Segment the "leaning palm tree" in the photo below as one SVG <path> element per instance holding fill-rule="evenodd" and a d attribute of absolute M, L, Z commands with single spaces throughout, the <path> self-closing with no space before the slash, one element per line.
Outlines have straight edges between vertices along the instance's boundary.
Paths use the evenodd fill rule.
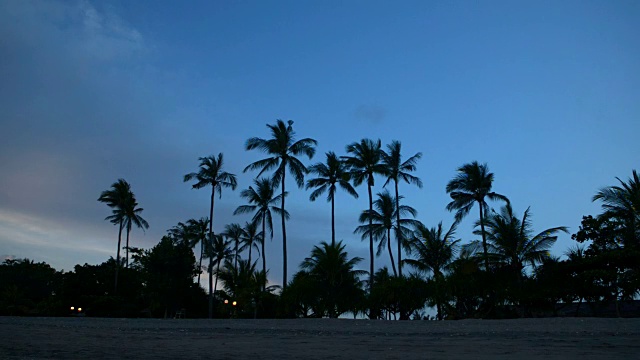
<path fill-rule="evenodd" d="M 604 212 L 600 217 L 607 220 L 612 219 L 619 221 L 622 225 L 622 235 L 624 246 L 636 246 L 640 245 L 640 179 L 636 170 L 632 170 L 632 178 L 630 178 L 627 183 L 616 177 L 621 186 L 611 186 L 600 189 L 593 198 L 592 201 L 601 201 Z"/>
<path fill-rule="evenodd" d="M 234 268 L 238 269 L 237 268 L 239 253 L 244 249 L 241 245 L 243 237 L 245 237 L 245 232 L 241 225 L 237 223 L 233 223 L 231 224 L 225 225 L 225 229 L 222 235 L 224 236 L 233 244 L 234 252 L 233 259 L 234 257 Z"/>
<path fill-rule="evenodd" d="M 211 196 L 209 220 L 209 237 L 213 237 L 213 218 L 215 194 L 218 193 L 221 199 L 222 189 L 226 187 L 235 190 L 237 183 L 236 175 L 223 171 L 223 154 L 219 153 L 217 157 L 212 156 L 199 158 L 200 163 L 198 172 L 193 172 L 185 175 L 183 181 L 187 182 L 194 179 L 197 181 L 192 186 L 193 189 L 200 189 L 211 185 Z"/>
<path fill-rule="evenodd" d="M 252 265 L 252 251 L 254 247 L 260 255 L 260 249 L 259 245 L 264 242 L 264 234 L 258 230 L 258 222 L 254 221 L 249 221 L 251 222 L 246 222 L 243 228 L 243 234 L 241 240 L 243 244 L 241 248 L 248 248 L 249 252 L 248 257 L 248 262 Z"/>
<path fill-rule="evenodd" d="M 422 189 L 422 181 L 417 177 L 409 174 L 417 169 L 417 161 L 422 157 L 422 153 L 419 152 L 403 162 L 401 152 L 401 142 L 394 140 L 387 146 L 388 152 L 382 151 L 382 160 L 387 169 L 387 178 L 384 187 L 392 181 L 394 182 L 395 190 L 396 208 L 399 208 L 399 181 L 403 181 L 409 184 L 413 184 Z M 398 257 L 398 272 L 400 277 L 402 277 L 402 250 L 404 241 L 402 232 L 396 232 Z M 399 225 L 400 222 L 400 214 L 398 211 L 396 221 Z"/>
<path fill-rule="evenodd" d="M 480 165 L 477 161 L 458 167 L 458 174 L 446 185 L 446 192 L 449 193 L 452 200 L 447 206 L 448 211 L 456 210 L 455 221 L 459 221 L 467 215 L 477 202 L 480 214 L 480 225 L 481 229 L 485 268 L 489 270 L 489 262 L 486 235 L 484 229 L 484 221 L 485 215 L 489 207 L 484 198 L 494 201 L 499 200 L 509 203 L 509 200 L 505 196 L 491 191 L 494 174 L 489 172 L 487 164 Z"/>
<path fill-rule="evenodd" d="M 500 213 L 492 212 L 485 221 L 486 236 L 488 241 L 488 256 L 495 263 L 505 265 L 512 269 L 514 273 L 521 274 L 525 264 L 533 266 L 549 257 L 549 250 L 558 238 L 555 234 L 562 232 L 569 233 L 565 226 L 549 228 L 533 236 L 531 221 L 531 215 L 528 207 L 521 220 L 516 217 L 510 203 L 501 208 Z"/>
<path fill-rule="evenodd" d="M 457 222 L 454 222 L 446 233 L 443 230 L 441 221 L 436 228 L 428 228 L 421 223 L 416 226 L 413 237 L 410 242 L 410 246 L 415 259 L 406 259 L 405 262 L 420 271 L 432 273 L 435 284 L 439 289 L 441 284 L 444 279 L 444 273 L 453 262 L 457 253 L 459 240 L 453 240 L 457 226 Z M 436 293 L 435 300 L 437 311 L 437 317 L 440 321 L 443 317 L 441 297 Z"/>
<path fill-rule="evenodd" d="M 114 224 L 117 224 L 119 228 L 118 235 L 118 239 L 116 263 L 114 287 L 114 293 L 117 293 L 118 275 L 120 264 L 120 253 L 122 237 L 122 231 L 125 224 L 126 210 L 127 204 L 131 202 L 132 195 L 130 184 L 123 179 L 119 179 L 114 183 L 112 184 L 110 189 L 103 191 L 98 199 L 99 202 L 105 203 L 112 209 L 112 214 L 104 219 L 109 221 Z"/>
<path fill-rule="evenodd" d="M 214 235 L 209 237 L 205 243 L 205 255 L 209 260 L 208 270 L 209 278 L 208 285 L 209 283 L 209 304 L 208 302 L 209 310 L 209 318 L 212 318 L 213 312 L 213 296 L 215 293 L 217 286 L 218 278 L 217 274 L 219 273 L 221 263 L 229 259 L 234 255 L 230 247 L 230 242 L 226 240 L 222 235 Z M 216 277 L 215 286 L 213 283 L 213 270 L 214 266 L 217 266 L 216 273 Z"/>
<path fill-rule="evenodd" d="M 359 142 L 355 142 L 346 147 L 346 152 L 351 155 L 342 157 L 343 160 L 348 167 L 352 179 L 355 186 L 358 186 L 366 181 L 368 189 L 369 207 L 369 211 L 373 211 L 373 201 L 372 188 L 375 183 L 375 175 L 386 175 L 386 168 L 381 162 L 381 140 L 374 141 L 370 139 L 363 139 Z M 369 239 L 370 261 L 369 284 L 370 290 L 373 285 L 374 279 L 374 242 L 373 233 L 369 233 Z M 372 227 L 372 218 L 369 224 Z"/>
<path fill-rule="evenodd" d="M 407 205 L 401 205 L 396 209 L 396 200 L 387 190 L 377 194 L 377 198 L 373 203 L 374 210 L 364 210 L 360 216 L 359 222 L 366 225 L 358 226 L 354 232 L 361 234 L 363 240 L 371 236 L 378 241 L 377 256 L 379 256 L 386 247 L 388 250 L 394 276 L 398 275 L 395 265 L 391 243 L 391 230 L 395 228 L 397 232 L 407 233 L 410 232 L 410 227 L 415 225 L 416 221 L 399 217 L 409 214 L 414 217 L 418 214 L 415 209 Z M 394 220 L 400 218 L 399 224 L 394 226 Z"/>
<path fill-rule="evenodd" d="M 332 244 L 335 244 L 335 193 L 338 185 L 349 194 L 356 198 L 359 196 L 349 181 L 350 177 L 347 167 L 338 157 L 333 151 L 326 153 L 326 163 L 317 163 L 309 167 L 309 172 L 319 175 L 318 177 L 307 181 L 306 189 L 315 188 L 310 197 L 310 201 L 314 201 L 323 193 L 327 192 L 327 201 L 331 202 L 331 217 L 332 239 Z"/>
<path fill-rule="evenodd" d="M 126 258 L 125 265 L 128 269 L 129 252 L 129 248 L 130 233 L 133 225 L 144 230 L 149 228 L 149 224 L 141 215 L 143 208 L 137 208 L 138 204 L 135 198 L 132 193 L 128 199 L 125 206 L 124 211 L 124 226 L 126 229 Z"/>
<path fill-rule="evenodd" d="M 240 196 L 248 201 L 249 205 L 241 205 L 234 211 L 234 215 L 255 212 L 251 222 L 259 222 L 262 226 L 262 230 L 263 238 L 266 236 L 266 230 L 269 230 L 271 238 L 273 238 L 272 210 L 277 215 L 284 214 L 285 218 L 289 220 L 289 215 L 286 210 L 281 213 L 281 209 L 275 205 L 281 201 L 282 195 L 275 195 L 275 190 L 271 181 L 265 178 L 254 179 L 255 188 L 251 186 L 241 192 Z M 265 243 L 264 238 L 261 244 L 261 252 L 263 269 L 262 270 L 266 275 L 266 262 Z"/>
<path fill-rule="evenodd" d="M 316 140 L 310 138 L 306 138 L 296 141 L 295 133 L 292 126 L 294 121 L 290 120 L 286 124 L 281 120 L 277 120 L 275 125 L 267 125 L 271 132 L 271 138 L 267 140 L 255 137 L 248 139 L 246 143 L 246 150 L 258 149 L 271 156 L 255 162 L 247 166 L 243 171 L 254 170 L 260 170 L 257 176 L 261 176 L 264 172 L 275 169 L 272 178 L 272 182 L 274 186 L 281 185 L 281 215 L 283 246 L 283 289 L 287 285 L 287 248 L 285 205 L 285 181 L 287 169 L 293 177 L 298 187 L 304 187 L 304 176 L 308 171 L 304 164 L 297 157 L 305 154 L 310 160 L 315 153 Z"/>

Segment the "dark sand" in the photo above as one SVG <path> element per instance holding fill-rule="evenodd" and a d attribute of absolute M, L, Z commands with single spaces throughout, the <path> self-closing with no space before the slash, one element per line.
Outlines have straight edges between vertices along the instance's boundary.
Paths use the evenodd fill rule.
<path fill-rule="evenodd" d="M 139 319 L 57 318 L 26 318 L 0 317 L 0 359 L 104 359 L 127 358 L 162 359 L 192 358 L 233 359 L 260 358 L 278 358 L 282 359 L 325 358 L 449 359 L 454 358 L 519 359 L 640 359 L 640 319 L 551 318 L 547 319 L 437 321 L 385 321 L 313 319 L 281 320 L 173 320 Z"/>

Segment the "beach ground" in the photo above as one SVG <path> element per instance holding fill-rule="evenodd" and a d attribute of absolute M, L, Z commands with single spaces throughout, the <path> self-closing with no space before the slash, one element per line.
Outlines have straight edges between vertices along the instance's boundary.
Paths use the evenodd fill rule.
<path fill-rule="evenodd" d="M 74 318 L 32 318 L 0 317 L 0 359 L 186 359 L 204 358 L 227 359 L 265 358 L 290 359 L 351 359 L 358 358 L 413 359 L 617 359 L 640 359 L 640 319 L 557 318 L 537 319 L 439 321 L 381 321 L 334 319 L 252 320 L 189 320 Z"/>

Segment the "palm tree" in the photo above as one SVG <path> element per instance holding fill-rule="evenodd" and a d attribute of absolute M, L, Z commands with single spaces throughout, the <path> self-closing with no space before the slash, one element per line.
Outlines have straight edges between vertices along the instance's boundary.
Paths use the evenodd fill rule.
<path fill-rule="evenodd" d="M 366 210 L 360 215 L 359 222 L 366 225 L 358 226 L 354 232 L 361 234 L 363 240 L 370 236 L 379 241 L 378 246 L 377 255 L 379 256 L 386 246 L 388 250 L 394 275 L 398 275 L 394 261 L 391 243 L 391 230 L 395 228 L 397 232 L 406 233 L 410 231 L 409 227 L 415 225 L 416 221 L 412 219 L 405 219 L 399 217 L 409 214 L 415 217 L 417 214 L 416 210 L 407 205 L 401 205 L 396 209 L 397 200 L 386 190 L 384 192 L 376 194 L 378 198 L 372 203 L 375 210 Z M 400 219 L 398 223 L 394 226 L 394 219 Z"/>
<path fill-rule="evenodd" d="M 205 254 L 207 258 L 209 258 L 208 272 L 209 276 L 209 318 L 212 318 L 213 312 L 213 296 L 217 288 L 218 276 L 216 276 L 215 286 L 212 282 L 213 272 L 213 267 L 217 265 L 216 274 L 218 274 L 220 269 L 220 264 L 224 261 L 230 259 L 233 255 L 233 251 L 229 248 L 230 242 L 226 240 L 222 235 L 209 236 L 205 246 Z"/>
<path fill-rule="evenodd" d="M 631 178 L 626 183 L 619 178 L 616 177 L 621 186 L 611 186 L 600 189 L 593 198 L 592 201 L 601 201 L 604 212 L 600 217 L 607 220 L 614 219 L 619 221 L 623 226 L 622 238 L 625 246 L 636 246 L 640 245 L 640 179 L 636 170 L 633 170 Z"/>
<path fill-rule="evenodd" d="M 197 182 L 192 185 L 192 189 L 200 189 L 211 185 L 211 196 L 209 220 L 209 237 L 213 237 L 213 216 L 215 195 L 216 191 L 221 199 L 222 189 L 226 187 L 235 190 L 237 183 L 236 175 L 223 171 L 223 154 L 219 153 L 217 157 L 212 156 L 199 158 L 200 163 L 198 172 L 193 172 L 185 175 L 183 181 L 187 182 L 195 179 Z"/>
<path fill-rule="evenodd" d="M 549 257 L 549 250 L 558 238 L 554 234 L 562 232 L 568 233 L 567 227 L 562 226 L 547 229 L 534 236 L 531 221 L 530 209 L 528 207 L 524 214 L 522 220 L 518 219 L 513 212 L 512 207 L 509 203 L 502 207 L 500 213 L 492 212 L 485 221 L 485 226 L 488 243 L 488 257 L 496 263 L 506 265 L 512 269 L 514 273 L 521 274 L 525 263 L 534 266 Z"/>
<path fill-rule="evenodd" d="M 287 125 L 281 120 L 277 120 L 275 125 L 267 125 L 271 132 L 271 138 L 267 140 L 255 137 L 248 139 L 245 146 L 247 150 L 259 149 L 269 155 L 270 157 L 257 161 L 247 166 L 243 171 L 254 170 L 260 170 L 257 176 L 261 176 L 266 171 L 275 169 L 272 178 L 273 187 L 281 185 L 281 214 L 283 245 L 283 289 L 287 285 L 287 258 L 285 202 L 285 178 L 287 167 L 299 188 L 303 187 L 304 183 L 304 176 L 308 171 L 304 164 L 296 156 L 306 155 L 310 160 L 315 153 L 316 140 L 310 138 L 306 138 L 296 141 L 292 120 L 288 121 Z"/>
<path fill-rule="evenodd" d="M 449 193 L 452 200 L 447 206 L 448 211 L 456 210 L 455 221 L 459 221 L 469 213 L 475 203 L 477 203 L 480 211 L 480 224 L 482 235 L 482 240 L 485 268 L 489 270 L 489 264 L 487 242 L 484 227 L 484 216 L 488 209 L 488 205 L 484 199 L 487 198 L 492 201 L 499 200 L 509 203 L 509 200 L 505 196 L 491 191 L 494 174 L 489 172 L 487 164 L 480 165 L 477 161 L 458 167 L 458 174 L 446 185 L 446 192 Z"/>
<path fill-rule="evenodd" d="M 244 230 L 240 224 L 236 223 L 231 223 L 233 224 L 226 225 L 224 233 L 222 235 L 224 236 L 234 244 L 234 268 L 237 269 L 237 265 L 239 253 L 244 249 L 240 246 L 242 239 L 245 235 Z"/>
<path fill-rule="evenodd" d="M 138 204 L 133 193 L 127 200 L 126 205 L 124 209 L 124 226 L 126 229 L 126 260 L 125 262 L 127 269 L 129 264 L 128 262 L 129 258 L 129 242 L 131 229 L 133 225 L 144 230 L 149 228 L 149 223 L 140 215 L 144 208 L 137 208 Z"/>
<path fill-rule="evenodd" d="M 314 284 L 322 303 L 322 307 L 327 316 L 334 318 L 351 309 L 351 300 L 360 289 L 360 285 L 359 276 L 367 273 L 360 270 L 354 270 L 354 268 L 363 258 L 356 257 L 349 259 L 348 254 L 345 250 L 345 246 L 341 241 L 334 244 L 329 244 L 325 242 L 321 242 L 320 246 L 314 246 L 310 256 L 304 259 L 300 266 L 302 270 L 307 271 L 310 276 L 313 280 Z"/>
<path fill-rule="evenodd" d="M 381 162 L 381 140 L 374 141 L 370 139 L 363 139 L 359 142 L 353 143 L 346 147 L 346 152 L 352 156 L 341 157 L 348 167 L 352 179 L 355 186 L 358 186 L 365 181 L 367 182 L 369 201 L 369 211 L 373 212 L 373 201 L 372 188 L 375 183 L 375 174 L 386 175 L 386 169 Z M 370 274 L 369 287 L 372 288 L 374 279 L 374 248 L 373 233 L 369 233 L 370 267 L 369 276 Z M 371 218 L 369 225 L 373 226 Z"/>
<path fill-rule="evenodd" d="M 202 263 L 204 252 L 204 248 L 207 237 L 207 227 L 209 223 L 209 219 L 205 217 L 198 220 L 192 219 L 188 220 L 187 223 L 188 228 L 191 238 L 190 247 L 194 248 L 200 243 L 199 269 L 198 276 L 198 286 L 200 283 L 200 279 L 202 271 Z"/>
<path fill-rule="evenodd" d="M 382 151 L 382 160 L 387 169 L 386 169 L 388 176 L 384 186 L 386 186 L 390 181 L 394 181 L 395 190 L 396 208 L 400 208 L 399 201 L 400 197 L 398 187 L 400 179 L 409 184 L 414 184 L 422 189 L 422 181 L 417 177 L 408 173 L 415 171 L 417 162 L 422 156 L 420 151 L 402 163 L 401 142 L 394 140 L 387 146 L 388 152 Z M 398 252 L 398 272 L 400 277 L 402 277 L 402 246 L 403 242 L 402 232 L 396 232 Z M 398 211 L 396 221 L 399 225 L 400 222 L 400 214 Z"/>
<path fill-rule="evenodd" d="M 416 259 L 406 259 L 405 262 L 420 271 L 432 273 L 434 281 L 438 289 L 444 279 L 443 273 L 453 262 L 457 252 L 457 245 L 461 240 L 454 240 L 454 236 L 457 228 L 457 222 L 454 222 L 445 234 L 443 230 L 441 221 L 436 228 L 428 228 L 421 223 L 417 225 L 410 243 L 413 255 Z M 436 294 L 435 300 L 437 311 L 437 317 L 440 321 L 443 317 L 442 300 L 440 294 Z"/>
<path fill-rule="evenodd" d="M 112 209 L 112 214 L 104 219 L 110 221 L 110 222 L 119 226 L 115 275 L 114 288 L 114 293 L 117 293 L 118 275 L 120 264 L 120 254 L 122 235 L 122 231 L 125 224 L 126 210 L 127 204 L 131 202 L 132 195 L 130 184 L 123 179 L 119 179 L 114 183 L 112 184 L 110 189 L 103 191 L 98 199 L 99 202 L 105 203 Z"/>
<path fill-rule="evenodd" d="M 350 183 L 350 176 L 347 168 L 343 161 L 341 161 L 333 151 L 326 153 L 326 163 L 320 162 L 309 167 L 309 172 L 319 175 L 318 177 L 307 181 L 306 189 L 315 188 L 310 197 L 310 201 L 314 201 L 323 193 L 328 192 L 327 201 L 331 202 L 331 215 L 332 237 L 332 244 L 335 244 L 335 193 L 337 188 L 336 183 L 344 190 L 354 197 L 358 199 L 358 194 Z"/>
<path fill-rule="evenodd" d="M 275 190 L 271 181 L 265 178 L 254 179 L 255 189 L 251 186 L 241 192 L 240 196 L 248 201 L 249 205 L 241 205 L 234 211 L 234 215 L 255 212 L 251 222 L 259 222 L 262 226 L 262 230 L 263 238 L 265 237 L 267 228 L 270 232 L 271 239 L 273 235 L 272 211 L 277 215 L 284 214 L 285 218 L 289 220 L 289 215 L 287 211 L 282 212 L 275 204 L 281 201 L 282 195 L 275 195 Z M 265 243 L 264 238 L 261 244 L 261 252 L 263 267 L 262 271 L 266 274 L 266 262 Z"/>
<path fill-rule="evenodd" d="M 262 244 L 264 241 L 264 233 L 258 231 L 258 222 L 254 221 L 249 221 L 251 222 L 246 222 L 243 228 L 243 234 L 241 239 L 243 244 L 242 248 L 249 248 L 248 261 L 252 265 L 252 250 L 255 246 L 256 251 L 260 254 L 260 249 L 259 244 Z"/>

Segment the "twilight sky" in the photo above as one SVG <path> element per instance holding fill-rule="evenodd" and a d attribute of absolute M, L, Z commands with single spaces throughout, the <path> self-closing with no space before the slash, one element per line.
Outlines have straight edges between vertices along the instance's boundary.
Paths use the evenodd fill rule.
<path fill-rule="evenodd" d="M 156 244 L 167 229 L 179 222 L 208 215 L 209 190 L 196 191 L 182 181 L 182 175 L 197 169 L 198 157 L 224 152 L 227 170 L 239 176 L 239 190 L 225 192 L 216 205 L 215 228 L 249 219 L 231 214 L 242 203 L 238 191 L 251 185 L 254 173 L 242 173 L 244 166 L 265 156 L 244 150 L 244 142 L 251 136 L 268 137 L 266 123 L 292 119 L 299 137 L 314 137 L 318 142 L 317 154 L 308 164 L 322 160 L 329 149 L 343 156 L 345 144 L 367 137 L 402 141 L 405 157 L 420 151 L 424 154 L 417 173 L 426 186 L 421 190 L 402 184 L 405 202 L 419 210 L 418 219 L 433 227 L 441 220 L 449 227 L 454 216 L 444 209 L 449 200 L 444 188 L 458 166 L 471 161 L 487 162 L 495 177 L 494 190 L 509 197 L 518 215 L 531 205 L 535 230 L 564 225 L 576 232 L 582 215 L 599 213 L 599 206 L 589 201 L 599 187 L 615 184 L 615 177 L 628 178 L 640 159 L 640 2 L 632 1 L 309 1 L 84 1 L 0 0 L 0 257 L 27 257 L 68 271 L 77 263 L 97 264 L 116 254 L 117 228 L 102 219 L 111 211 L 95 199 L 120 176 L 130 182 L 151 229 L 132 232 L 132 246 L 148 248 Z M 330 238 L 330 207 L 323 199 L 310 203 L 307 192 L 290 187 L 288 232 L 290 277 L 314 244 Z M 349 254 L 365 257 L 361 267 L 367 268 L 368 244 L 352 233 L 359 213 L 366 208 L 366 188 L 360 187 L 360 200 L 337 194 L 337 238 L 347 241 Z M 278 284 L 281 278 L 281 239 L 279 227 L 267 248 L 271 279 Z M 476 238 L 471 232 L 476 209 L 460 225 L 458 235 L 465 243 Z M 570 235 L 561 235 L 552 252 L 560 256 L 572 243 Z M 376 265 L 388 264 L 387 257 L 381 256 Z M 373 191 L 381 191 L 382 180 Z"/>

